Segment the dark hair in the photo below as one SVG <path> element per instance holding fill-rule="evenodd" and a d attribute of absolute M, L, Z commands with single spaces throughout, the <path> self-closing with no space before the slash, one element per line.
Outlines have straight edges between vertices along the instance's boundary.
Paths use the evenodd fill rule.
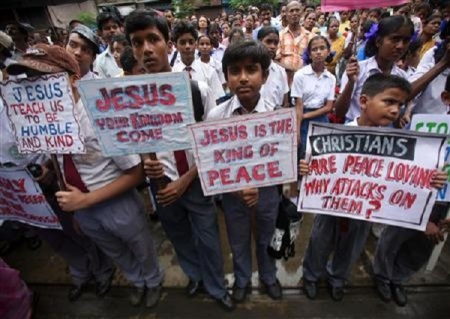
<path fill-rule="evenodd" d="M 447 45 L 449 42 L 445 39 L 449 37 L 450 37 L 450 23 L 446 21 L 445 21 L 441 27 L 440 37 L 443 41 L 438 45 L 436 49 L 435 48 L 434 57 L 435 63 L 437 63 L 444 57 L 446 50 Z"/>
<path fill-rule="evenodd" d="M 219 32 L 219 34 L 222 34 L 222 30 L 220 26 L 218 25 L 220 24 L 215 23 L 211 23 L 211 24 L 209 28 L 209 33 L 214 32 Z"/>
<path fill-rule="evenodd" d="M 316 19 L 317 17 L 317 16 L 315 11 L 310 11 L 312 12 L 307 13 L 304 18 L 305 20 L 312 14 L 316 15 Z"/>
<path fill-rule="evenodd" d="M 318 36 L 315 36 L 309 41 L 307 49 L 307 53 L 308 53 L 307 57 L 304 62 L 306 63 L 304 64 L 311 64 L 312 62 L 311 56 L 310 53 L 313 41 L 316 41 L 321 39 L 325 41 L 327 48 L 330 52 L 330 53 L 326 59 L 325 62 L 329 63 L 333 60 L 333 56 L 331 53 L 331 47 L 330 43 L 326 37 L 321 35 L 316 35 Z"/>
<path fill-rule="evenodd" d="M 119 17 L 115 14 L 109 11 L 105 11 L 98 14 L 96 21 L 97 21 L 97 26 L 98 30 L 102 31 L 103 30 L 103 26 L 109 21 L 112 20 L 120 26 L 122 25 L 122 22 L 120 17 Z"/>
<path fill-rule="evenodd" d="M 259 11 L 260 12 L 265 11 L 269 11 L 273 12 L 273 8 L 272 5 L 271 5 L 267 3 L 263 3 L 260 8 Z"/>
<path fill-rule="evenodd" d="M 381 73 L 377 73 L 368 77 L 364 83 L 361 91 L 361 95 L 366 95 L 370 97 L 373 97 L 385 91 L 386 90 L 394 88 L 399 89 L 405 92 L 409 95 L 411 94 L 412 90 L 410 82 L 404 78 L 394 75 L 388 75 Z"/>
<path fill-rule="evenodd" d="M 278 32 L 277 28 L 269 26 L 265 27 L 262 27 L 258 32 L 257 36 L 257 40 L 262 41 L 264 38 L 273 33 L 273 34 L 277 34 L 275 35 L 279 36 L 279 32 Z"/>
<path fill-rule="evenodd" d="M 234 28 L 230 31 L 229 36 L 229 40 L 230 44 L 233 38 L 233 36 L 235 33 L 239 33 L 240 34 L 242 38 L 244 38 L 244 34 L 242 29 L 240 28 Z"/>
<path fill-rule="evenodd" d="M 187 33 L 191 34 L 194 38 L 196 42 L 198 38 L 198 33 L 195 26 L 191 23 L 183 20 L 178 22 L 174 25 L 173 33 L 172 31 L 172 37 L 175 43 L 176 43 L 179 38 L 183 35 Z"/>
<path fill-rule="evenodd" d="M 381 16 L 383 12 L 382 10 L 378 8 L 374 8 L 374 9 L 369 10 L 368 15 L 370 15 L 370 13 L 375 13 L 379 16 Z"/>
<path fill-rule="evenodd" d="M 112 37 L 112 43 L 117 42 L 123 45 L 124 46 L 130 46 L 130 43 L 127 38 L 124 34 L 117 34 Z"/>
<path fill-rule="evenodd" d="M 125 20 L 125 31 L 128 38 L 129 39 L 130 34 L 140 30 L 144 30 L 150 27 L 156 27 L 163 36 L 166 42 L 170 41 L 169 40 L 169 28 L 166 19 L 156 14 L 156 12 L 143 9 L 139 9 L 130 13 Z"/>
<path fill-rule="evenodd" d="M 337 21 L 340 24 L 339 20 L 334 16 L 330 16 L 327 21 L 326 24 L 327 30 L 328 30 L 330 26 L 333 21 Z"/>
<path fill-rule="evenodd" d="M 450 92 L 450 73 L 447 77 L 444 90 L 448 92 Z"/>
<path fill-rule="evenodd" d="M 222 69 L 227 80 L 227 71 L 229 66 L 236 64 L 236 63 L 245 59 L 249 59 L 256 64 L 260 64 L 263 71 L 267 71 L 271 63 L 271 58 L 266 48 L 261 44 L 251 40 L 249 41 L 240 41 L 236 43 L 231 44 L 226 50 L 223 57 L 222 64 Z"/>
<path fill-rule="evenodd" d="M 442 19 L 441 15 L 437 14 L 432 14 L 428 16 L 425 20 L 424 25 L 428 24 L 429 23 L 433 20 L 435 19 L 439 19 L 443 20 Z"/>
<path fill-rule="evenodd" d="M 409 46 L 407 50 L 402 58 L 403 59 L 404 59 L 409 55 L 411 55 L 415 53 L 421 49 L 423 43 L 422 42 L 420 39 L 415 39 L 417 40 L 412 41 Z"/>
<path fill-rule="evenodd" d="M 210 37 L 207 35 L 202 35 L 204 34 L 200 35 L 199 34 L 197 41 L 198 44 L 199 42 L 202 38 L 206 38 L 210 40 L 211 41 Z M 199 54 L 200 56 L 200 51 Z"/>
<path fill-rule="evenodd" d="M 413 10 L 414 13 L 416 13 L 423 10 L 425 11 L 425 16 L 429 16 L 432 12 L 431 6 L 427 3 L 423 2 L 425 3 L 416 4 Z"/>
<path fill-rule="evenodd" d="M 411 20 L 402 15 L 392 16 L 387 18 L 381 19 L 378 25 L 378 29 L 376 35 L 372 37 L 367 41 L 364 52 L 367 57 L 371 57 L 375 55 L 378 51 L 376 44 L 376 40 L 379 38 L 383 38 L 389 35 L 404 26 L 408 26 L 411 31 L 411 37 L 414 32 L 414 26 Z"/>
<path fill-rule="evenodd" d="M 127 72 L 131 72 L 138 62 L 135 58 L 133 52 L 132 48 L 130 46 L 126 46 L 128 47 L 125 47 L 120 57 L 120 62 L 124 71 Z"/>
<path fill-rule="evenodd" d="M 204 15 L 200 15 L 197 20 L 197 24 L 196 28 L 199 29 L 199 21 L 202 17 L 206 19 L 207 23 L 207 27 L 206 28 L 209 32 L 209 28 L 211 23 L 209 19 L 205 16 Z"/>

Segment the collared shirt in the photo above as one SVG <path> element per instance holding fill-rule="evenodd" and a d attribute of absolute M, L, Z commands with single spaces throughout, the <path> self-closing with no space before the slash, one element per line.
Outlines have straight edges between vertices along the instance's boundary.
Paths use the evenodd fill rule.
<path fill-rule="evenodd" d="M 101 78 L 111 78 L 117 76 L 121 71 L 114 58 L 112 53 L 110 51 L 110 47 L 108 46 L 105 51 L 98 55 L 94 63 L 94 70 L 98 75 Z"/>
<path fill-rule="evenodd" d="M 360 115 L 360 107 L 359 100 L 363 84 L 367 79 L 371 75 L 382 72 L 379 68 L 375 57 L 372 57 L 366 60 L 358 62 L 360 70 L 359 71 L 359 75 L 353 90 L 349 108 L 346 115 L 346 118 L 352 120 Z M 390 74 L 399 76 L 407 79 L 406 72 L 394 64 Z M 348 82 L 348 77 L 345 72 L 341 81 L 341 93 L 344 89 Z"/>
<path fill-rule="evenodd" d="M 323 107 L 327 101 L 335 101 L 335 92 L 336 80 L 333 74 L 326 70 L 319 76 L 315 73 L 310 64 L 295 72 L 291 93 L 291 97 L 299 98 L 303 100 L 304 109 L 318 109 Z"/>
<path fill-rule="evenodd" d="M 213 68 L 216 72 L 221 83 L 225 85 L 226 81 L 223 71 L 222 66 L 222 62 L 212 57 L 211 57 L 209 62 L 208 63 L 202 62 Z"/>
<path fill-rule="evenodd" d="M 450 68 L 447 68 L 436 77 L 432 82 L 428 84 L 424 91 L 415 98 L 412 110 L 412 114 L 446 114 L 448 110 L 447 106 L 441 101 L 441 94 L 444 90 L 447 77 L 450 73 Z M 435 66 L 435 62 L 434 55 L 436 48 L 433 48 L 426 52 L 419 64 L 414 75 L 409 79 L 412 83 L 428 72 L 431 68 Z"/>
<path fill-rule="evenodd" d="M 296 38 L 292 31 L 290 31 L 289 27 L 287 27 L 280 32 L 280 39 L 278 51 L 277 55 L 281 55 L 281 61 L 282 63 L 292 67 L 298 69 L 303 66 L 302 56 L 304 52 L 308 45 L 309 40 L 310 32 L 302 27 L 300 29 L 300 33 Z"/>
<path fill-rule="evenodd" d="M 101 78 L 94 73 L 95 72 L 90 71 L 84 75 L 80 80 L 89 80 L 98 79 Z"/>
<path fill-rule="evenodd" d="M 228 118 L 234 116 L 236 116 L 249 113 L 242 105 L 236 95 L 229 100 L 224 102 L 217 106 L 209 112 L 206 118 L 207 120 Z M 270 103 L 270 102 L 265 100 L 264 98 L 260 97 L 257 104 L 254 109 L 251 113 L 260 113 L 274 110 L 275 106 Z"/>
<path fill-rule="evenodd" d="M 218 47 L 216 48 L 212 47 L 212 51 L 211 56 L 215 58 L 216 60 L 221 61 L 223 60 L 224 53 L 227 47 L 223 44 L 220 43 Z"/>
<path fill-rule="evenodd" d="M 279 31 L 281 31 L 283 28 L 281 23 L 277 18 L 271 17 L 271 27 L 273 27 L 277 29 Z M 262 26 L 259 26 L 253 30 L 252 36 L 254 40 L 257 40 L 258 32 L 261 30 Z"/>
<path fill-rule="evenodd" d="M 283 106 L 283 102 L 285 94 L 289 92 L 289 88 L 288 84 L 287 75 L 285 69 L 272 61 L 269 68 L 269 75 L 267 80 L 265 84 L 261 88 L 260 94 L 265 100 L 270 102 L 275 107 L 279 107 Z"/>
<path fill-rule="evenodd" d="M 190 71 L 192 80 L 205 82 L 211 89 L 215 100 L 219 99 L 225 95 L 223 88 L 215 69 L 206 64 L 201 62 L 199 59 L 195 59 L 191 66 L 192 70 Z M 178 63 L 176 62 L 172 69 L 173 72 L 181 72 L 186 71 L 186 65 L 180 60 Z"/>
<path fill-rule="evenodd" d="M 123 171 L 130 169 L 140 164 L 141 160 L 139 155 L 131 155 L 112 157 L 105 157 L 102 153 L 100 145 L 81 99 L 75 105 L 75 113 L 79 121 L 82 135 L 84 139 L 86 150 L 86 154 L 72 154 L 71 156 L 80 176 L 87 188 L 91 191 L 104 187 L 123 175 Z M 61 167 L 63 167 L 63 156 L 57 156 Z"/>
<path fill-rule="evenodd" d="M 165 175 L 173 181 L 178 179 L 179 175 L 177 170 L 175 157 L 173 152 L 160 152 L 156 154 L 159 161 L 160 161 L 164 168 Z M 203 119 L 205 119 L 208 113 L 217 106 L 216 106 L 212 91 L 206 83 L 198 81 L 198 84 L 202 99 L 204 110 L 204 114 Z M 189 167 L 192 167 L 195 163 L 193 152 L 192 150 L 186 150 L 186 155 Z"/>

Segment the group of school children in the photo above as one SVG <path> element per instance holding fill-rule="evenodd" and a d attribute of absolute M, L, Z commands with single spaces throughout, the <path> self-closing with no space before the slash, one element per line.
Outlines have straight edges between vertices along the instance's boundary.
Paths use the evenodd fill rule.
<path fill-rule="evenodd" d="M 114 15 L 101 12 L 99 30 L 108 47 L 101 55 L 94 32 L 80 24 L 70 31 L 65 48 L 39 43 L 5 67 L 9 76 L 33 76 L 62 72 L 68 72 L 87 154 L 57 155 L 66 186 L 64 190 L 57 188 L 54 162 L 17 153 L 14 137 L 3 104 L 0 114 L 2 132 L 0 162 L 3 166 L 25 166 L 32 162 L 42 165 L 42 174 L 37 178 L 49 203 L 61 222 L 62 230 L 33 228 L 68 264 L 73 283 L 68 295 L 71 301 L 78 300 L 92 279 L 96 282 L 96 293 L 101 298 L 108 292 L 117 266 L 134 287 L 129 300 L 134 307 L 144 303 L 150 309 L 160 300 L 164 273 L 159 264 L 142 199 L 136 189 L 148 177 L 156 203 L 156 210 L 163 229 L 173 245 L 180 266 L 189 279 L 185 292 L 191 297 L 204 290 L 226 310 L 234 310 L 236 303 L 243 303 L 251 291 L 252 263 L 252 229 L 254 234 L 260 288 L 273 300 L 280 300 L 283 294 L 274 259 L 269 255 L 267 249 L 274 233 L 281 197 L 278 186 L 247 189 L 221 195 L 221 203 L 233 259 L 234 284 L 230 295 L 225 281 L 216 207 L 212 197 L 203 195 L 192 151 L 160 152 L 156 157 L 133 155 L 108 158 L 104 156 L 77 90 L 77 80 L 98 78 L 98 74 L 120 76 L 166 72 L 188 72 L 193 90 L 200 92 L 202 108 L 196 108 L 196 119 L 206 121 L 269 111 L 295 104 L 299 128 L 299 179 L 308 173 L 308 162 L 304 155 L 309 121 L 329 122 L 331 112 L 345 119 L 346 125 L 374 127 L 405 127 L 410 120 L 411 114 L 428 113 L 447 114 L 450 103 L 450 24 L 444 23 L 440 33 L 440 42 L 426 52 L 415 70 L 409 74 L 395 64 L 410 54 L 410 45 L 415 36 L 415 26 L 410 18 L 400 14 L 382 18 L 366 37 L 364 45 L 365 60 L 359 61 L 352 55 L 347 59 L 340 85 L 340 93 L 336 94 L 336 76 L 326 68 L 333 57 L 330 41 L 326 36 L 312 34 L 302 55 L 304 66 L 296 70 L 290 85 L 284 64 L 277 61 L 280 38 L 277 26 L 260 26 L 256 36 L 257 41 L 243 38 L 231 41 L 227 47 L 221 43 L 221 28 L 213 23 L 201 35 L 190 21 L 171 22 L 173 31 L 165 18 L 147 10 L 136 10 L 129 14 L 123 25 L 125 36 L 118 35 L 122 25 Z M 344 298 L 344 287 L 352 268 L 364 249 L 372 224 L 368 222 L 318 214 L 314 220 L 308 245 L 303 260 L 302 290 L 309 299 L 317 298 L 317 283 L 325 277 L 332 300 L 339 301 Z M 375 288 L 384 302 L 393 299 L 398 306 L 407 305 L 407 295 L 403 285 L 425 264 L 436 242 L 441 241 L 449 223 L 445 218 L 447 207 L 436 203 L 425 232 L 389 226 L 384 229 L 378 241 L 373 264 Z M 445 171 L 437 171 L 430 182 L 434 188 L 442 188 L 447 180 Z M 287 13 L 298 3 L 292 0 L 286 7 Z"/>

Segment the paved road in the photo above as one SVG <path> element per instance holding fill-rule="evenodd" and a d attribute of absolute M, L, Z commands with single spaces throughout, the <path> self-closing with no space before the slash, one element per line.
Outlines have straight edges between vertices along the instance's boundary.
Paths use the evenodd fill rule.
<path fill-rule="evenodd" d="M 31 288 L 38 292 L 40 297 L 36 317 L 40 319 L 87 318 L 165 318 L 176 319 L 180 318 L 211 319 L 231 318 L 235 319 L 296 318 L 422 318 L 430 319 L 435 318 L 450 318 L 450 285 L 409 286 L 409 304 L 403 308 L 396 307 L 393 303 L 384 303 L 379 300 L 372 287 L 349 287 L 343 301 L 337 303 L 330 300 L 325 288 L 320 289 L 318 299 L 314 301 L 307 300 L 304 295 L 295 290 L 287 290 L 284 299 L 279 302 L 272 302 L 264 296 L 252 295 L 249 301 L 230 314 L 223 311 L 211 300 L 205 296 L 201 296 L 191 299 L 186 298 L 181 289 L 165 289 L 162 300 L 156 309 L 152 311 L 144 308 L 133 308 L 128 305 L 127 295 L 129 291 L 129 287 L 114 287 L 105 299 L 98 300 L 92 292 L 88 292 L 78 302 L 70 303 L 66 300 L 67 286 L 63 285 L 32 285 Z"/>

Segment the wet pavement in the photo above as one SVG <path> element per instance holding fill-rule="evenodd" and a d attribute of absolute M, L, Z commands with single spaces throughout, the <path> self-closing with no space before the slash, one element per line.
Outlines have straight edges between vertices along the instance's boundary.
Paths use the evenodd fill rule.
<path fill-rule="evenodd" d="M 249 302 L 241 306 L 231 315 L 224 312 L 208 296 L 201 296 L 191 299 L 185 297 L 182 289 L 187 283 L 187 279 L 179 267 L 172 246 L 165 236 L 160 223 L 149 221 L 149 226 L 155 239 L 161 265 L 165 269 L 164 290 L 163 299 L 154 311 L 143 308 L 133 308 L 129 306 L 127 295 L 130 289 L 130 285 L 120 272 L 116 273 L 112 289 L 105 299 L 98 300 L 92 290 L 85 293 L 77 302 L 69 303 L 66 298 L 70 282 L 70 278 L 65 263 L 59 256 L 55 255 L 45 243 L 36 251 L 30 251 L 24 243 L 20 245 L 4 258 L 9 265 L 21 271 L 23 279 L 39 296 L 36 318 L 229 318 L 393 318 L 450 318 L 450 255 L 449 244 L 445 245 L 437 266 L 432 273 L 422 271 L 416 275 L 408 287 L 410 300 L 407 307 L 399 308 L 394 305 L 381 302 L 373 290 L 371 276 L 371 263 L 377 239 L 372 235 L 367 243 L 366 249 L 352 272 L 345 300 L 339 303 L 331 301 L 325 287 L 320 289 L 318 300 L 308 301 L 299 289 L 302 272 L 301 264 L 311 230 L 313 215 L 306 214 L 296 245 L 296 256 L 286 261 L 277 261 L 278 277 L 285 290 L 284 301 L 274 302 L 259 294 L 255 288 Z M 231 287 L 233 283 L 232 268 L 232 257 L 227 241 L 223 215 L 219 212 L 219 221 L 227 284 Z M 258 287 L 257 271 L 254 264 L 253 286 Z"/>

